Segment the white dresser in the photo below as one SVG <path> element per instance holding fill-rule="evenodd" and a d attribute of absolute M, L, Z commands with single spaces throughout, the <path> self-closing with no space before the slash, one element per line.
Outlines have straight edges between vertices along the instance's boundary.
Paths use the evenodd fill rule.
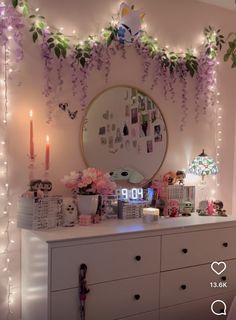
<path fill-rule="evenodd" d="M 158 223 L 150 225 L 144 225 L 141 220 L 117 221 L 109 221 L 87 227 L 62 228 L 52 230 L 35 232 L 22 230 L 22 320 L 80 320 L 79 305 L 78 276 L 80 265 L 84 263 L 87 267 L 87 284 L 90 290 L 87 296 L 86 305 L 86 320 L 113 320 L 117 319 L 132 320 L 202 320 L 225 319 L 225 316 L 218 317 L 212 314 L 210 307 L 212 302 L 218 299 L 222 300 L 229 306 L 236 293 L 236 218 L 199 217 L 195 215 L 191 217 L 163 219 Z M 219 276 L 214 273 L 210 267 L 211 262 L 224 260 L 227 264 L 227 269 Z M 227 282 L 227 288 L 211 288 L 210 282 Z"/>

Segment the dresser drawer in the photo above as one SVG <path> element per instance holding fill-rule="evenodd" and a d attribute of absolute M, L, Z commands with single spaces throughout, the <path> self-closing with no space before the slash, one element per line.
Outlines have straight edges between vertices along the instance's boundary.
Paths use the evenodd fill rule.
<path fill-rule="evenodd" d="M 151 237 L 149 238 L 143 238 L 128 240 L 116 241 L 94 244 L 65 247 L 52 249 L 52 266 L 51 289 L 52 291 L 76 287 L 78 286 L 78 274 L 79 268 L 82 263 L 86 264 L 88 269 L 87 274 L 87 280 L 88 284 L 92 284 L 119 279 L 154 273 L 160 272 L 160 237 Z"/>
<path fill-rule="evenodd" d="M 157 310 L 155 311 L 146 313 L 138 314 L 140 315 L 131 316 L 123 318 L 122 318 L 116 320 L 159 320 L 159 310 Z"/>
<path fill-rule="evenodd" d="M 216 300 L 223 300 L 226 304 L 227 308 L 226 313 L 228 314 L 231 303 L 233 299 L 236 294 L 236 290 L 235 292 L 231 292 L 227 294 L 219 295 L 209 298 L 199 300 L 192 302 L 186 303 L 176 306 L 169 308 L 165 308 L 160 310 L 160 320 L 215 320 L 217 319 L 226 320 L 227 316 L 218 316 L 214 315 L 211 311 L 211 304 Z M 222 305 L 215 305 L 214 311 L 221 313 Z"/>
<path fill-rule="evenodd" d="M 235 248 L 236 240 L 236 228 L 225 228 L 223 229 L 178 234 L 163 236 L 162 241 L 162 247 L 161 270 L 169 270 L 211 262 L 236 258 L 236 252 Z"/>
<path fill-rule="evenodd" d="M 89 286 L 90 291 L 86 300 L 86 320 L 110 320 L 123 318 L 129 316 L 154 310 L 158 308 L 159 296 L 159 292 L 158 288 L 159 284 L 159 280 L 157 275 L 149 275 L 140 277 L 108 282 Z M 51 300 L 52 304 L 51 311 L 51 320 L 79 320 L 79 310 L 78 289 L 70 289 L 51 293 Z M 142 319 L 144 318 L 137 318 L 137 320 Z"/>
<path fill-rule="evenodd" d="M 236 260 L 231 260 L 226 262 L 227 266 L 226 270 L 220 275 L 218 275 L 211 270 L 211 265 L 204 265 L 196 267 L 191 267 L 172 271 L 162 272 L 161 275 L 160 306 L 163 307 L 172 306 L 177 304 L 215 295 L 219 294 L 234 290 L 236 290 L 236 279 L 235 275 L 236 265 Z M 226 283 L 227 287 L 215 287 L 219 282 Z M 210 286 L 212 282 L 214 288 Z"/>

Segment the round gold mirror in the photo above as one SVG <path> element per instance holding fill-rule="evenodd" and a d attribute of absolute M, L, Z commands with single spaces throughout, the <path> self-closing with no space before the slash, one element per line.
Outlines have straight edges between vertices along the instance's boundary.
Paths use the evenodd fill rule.
<path fill-rule="evenodd" d="M 158 172 L 164 160 L 166 154 L 168 143 L 167 127 L 161 112 L 153 99 L 138 89 L 126 86 L 116 86 L 108 89 L 101 93 L 91 102 L 82 124 L 82 152 L 85 162 L 88 167 L 96 167 L 106 172 L 110 172 L 112 179 L 119 183 L 127 182 L 131 184 L 143 184 L 151 180 L 154 175 Z"/>

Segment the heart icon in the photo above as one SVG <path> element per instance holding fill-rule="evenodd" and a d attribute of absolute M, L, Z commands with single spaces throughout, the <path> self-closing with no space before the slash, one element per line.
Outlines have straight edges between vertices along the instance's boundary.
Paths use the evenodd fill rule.
<path fill-rule="evenodd" d="M 220 262 L 215 261 L 215 263 L 214 261 L 211 265 L 211 269 L 218 275 L 222 274 L 226 269 L 226 263 L 222 261 Z"/>

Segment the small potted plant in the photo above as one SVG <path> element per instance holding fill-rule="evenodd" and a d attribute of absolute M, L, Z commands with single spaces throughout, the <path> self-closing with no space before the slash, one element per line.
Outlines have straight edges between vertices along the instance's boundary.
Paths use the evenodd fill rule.
<path fill-rule="evenodd" d="M 80 214 L 86 215 L 87 214 L 91 215 L 96 214 L 97 209 L 98 205 L 98 199 L 99 195 L 107 195 L 114 194 L 116 187 L 116 183 L 112 182 L 109 174 L 105 173 L 98 169 L 94 168 L 88 168 L 81 171 L 76 172 L 74 171 L 64 177 L 62 180 L 66 188 L 70 189 L 75 197 L 77 198 L 78 209 Z"/>

